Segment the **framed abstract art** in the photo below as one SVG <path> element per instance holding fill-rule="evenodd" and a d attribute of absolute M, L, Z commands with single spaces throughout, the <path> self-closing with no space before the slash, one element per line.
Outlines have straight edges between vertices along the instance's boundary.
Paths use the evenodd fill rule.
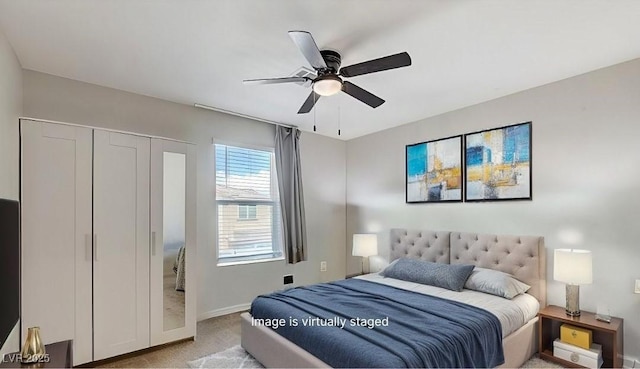
<path fill-rule="evenodd" d="M 532 167 L 531 122 L 518 124 L 471 133 L 464 136 L 465 146 L 465 171 L 464 175 L 465 201 L 470 202 L 477 201 L 532 200 Z"/>
<path fill-rule="evenodd" d="M 406 203 L 458 202 L 462 201 L 463 184 L 462 179 L 462 135 L 414 144 L 406 146 Z"/>

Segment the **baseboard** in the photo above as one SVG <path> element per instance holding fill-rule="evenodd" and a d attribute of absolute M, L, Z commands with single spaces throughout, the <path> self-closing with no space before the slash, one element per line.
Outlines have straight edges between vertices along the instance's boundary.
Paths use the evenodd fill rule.
<path fill-rule="evenodd" d="M 628 356 L 624 356 L 623 359 L 623 367 L 626 368 L 632 368 L 639 369 L 640 367 L 640 361 L 636 358 Z"/>
<path fill-rule="evenodd" d="M 198 315 L 197 321 L 200 321 L 219 316 L 235 313 L 247 310 L 249 310 L 251 303 L 244 303 L 246 304 L 241 304 L 223 308 L 219 309 L 212 310 Z"/>

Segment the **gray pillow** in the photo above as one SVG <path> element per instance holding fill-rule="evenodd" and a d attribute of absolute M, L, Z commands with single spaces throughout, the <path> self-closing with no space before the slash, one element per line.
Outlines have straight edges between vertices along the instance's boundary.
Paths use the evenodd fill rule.
<path fill-rule="evenodd" d="M 482 268 L 475 268 L 475 269 L 465 283 L 464 288 L 477 291 L 495 295 L 509 299 L 512 299 L 516 296 L 525 292 L 530 289 L 530 286 L 516 279 L 509 274 L 500 271 Z"/>
<path fill-rule="evenodd" d="M 417 259 L 401 258 L 383 270 L 380 274 L 387 277 L 409 281 L 444 288 L 455 291 L 462 291 L 465 282 L 474 269 L 474 265 L 454 265 L 429 262 Z"/>

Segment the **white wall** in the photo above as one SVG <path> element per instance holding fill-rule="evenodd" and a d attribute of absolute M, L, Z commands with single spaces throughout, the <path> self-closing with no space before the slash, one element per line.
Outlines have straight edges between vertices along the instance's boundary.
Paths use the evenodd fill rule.
<path fill-rule="evenodd" d="M 599 304 L 607 304 L 612 315 L 625 318 L 625 354 L 640 358 L 640 295 L 633 294 L 634 279 L 640 279 L 640 227 L 638 221 L 640 207 L 640 58 L 632 61 L 420 121 L 349 141 L 347 147 L 347 243 L 348 273 L 359 271 L 359 259 L 350 256 L 352 233 L 377 232 L 385 254 L 388 254 L 389 228 L 396 227 L 493 233 L 543 235 L 548 249 L 567 247 L 562 235 L 572 231 L 583 238 L 575 247 L 593 250 L 594 284 L 581 287 L 581 308 L 593 312 Z M 486 203 L 405 204 L 405 145 L 525 121 L 532 121 L 533 165 L 533 201 Z M 552 282 L 553 258 L 549 251 L 547 276 L 549 280 L 548 299 L 550 304 L 564 306 L 564 284 Z"/>
<path fill-rule="evenodd" d="M 303 133 L 301 144 L 305 201 L 309 247 L 309 261 L 290 266 L 283 261 L 224 267 L 216 267 L 215 250 L 216 220 L 215 215 L 215 177 L 212 138 L 231 143 L 274 147 L 275 127 L 264 123 L 80 82 L 32 71 L 24 70 L 24 116 L 82 124 L 160 136 L 193 142 L 198 146 L 197 168 L 198 264 L 198 316 L 202 318 L 230 311 L 233 307 L 250 303 L 256 295 L 283 288 L 283 274 L 293 273 L 297 285 L 344 277 L 345 231 L 346 219 L 345 200 L 345 142 L 309 133 Z M 328 271 L 321 274 L 318 269 L 321 260 L 328 260 Z"/>
<path fill-rule="evenodd" d="M 19 194 L 19 172 L 18 123 L 18 118 L 22 112 L 22 70 L 19 62 L 12 48 L 4 34 L 0 30 L 0 198 L 18 200 Z M 19 346 L 19 338 L 18 329 L 14 329 L 14 332 L 10 335 L 5 343 L 0 342 L 0 358 L 6 353 L 18 350 Z"/>
<path fill-rule="evenodd" d="M 19 195 L 18 160 L 19 153 L 18 142 L 18 118 L 22 113 L 22 68 L 12 48 L 4 35 L 0 30 L 0 198 L 4 198 L 17 200 Z"/>

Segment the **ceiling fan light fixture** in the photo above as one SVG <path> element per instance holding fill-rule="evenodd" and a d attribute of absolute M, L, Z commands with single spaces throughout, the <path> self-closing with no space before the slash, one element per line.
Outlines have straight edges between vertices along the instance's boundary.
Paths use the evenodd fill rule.
<path fill-rule="evenodd" d="M 320 77 L 314 81 L 313 86 L 313 91 L 319 95 L 324 96 L 330 96 L 335 94 L 342 90 L 342 80 L 338 77 L 334 75 L 326 75 Z"/>
<path fill-rule="evenodd" d="M 289 77 L 243 80 L 244 84 L 262 84 L 301 83 L 308 87 L 307 82 L 311 81 L 312 91 L 299 109 L 297 114 L 305 114 L 311 111 L 320 97 L 334 95 L 341 91 L 372 108 L 376 108 L 383 104 L 385 100 L 350 82 L 342 79 L 374 73 L 404 67 L 411 65 L 411 58 L 407 52 L 403 52 L 350 65 L 345 67 L 341 67 L 342 58 L 339 52 L 330 49 L 320 50 L 310 32 L 298 30 L 293 30 L 288 32 L 291 38 L 309 64 L 314 69 L 307 75 L 298 74 Z M 313 78 L 314 74 L 318 77 Z"/>

